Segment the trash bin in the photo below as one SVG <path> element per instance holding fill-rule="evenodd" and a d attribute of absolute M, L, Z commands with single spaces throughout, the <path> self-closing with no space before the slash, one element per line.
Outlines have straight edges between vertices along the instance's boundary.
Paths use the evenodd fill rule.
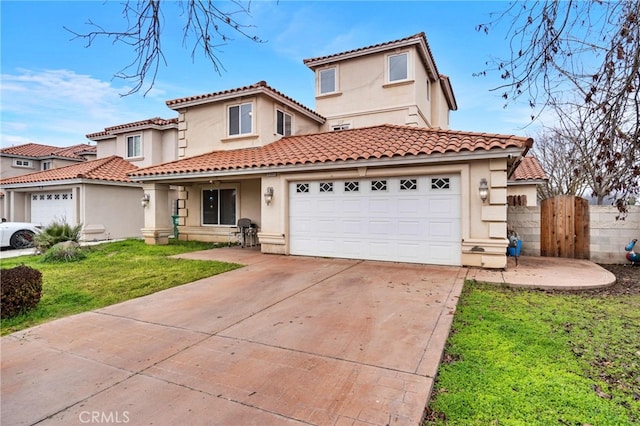
<path fill-rule="evenodd" d="M 517 240 L 516 238 L 514 245 L 512 245 L 511 239 L 510 242 L 509 246 L 507 249 L 507 254 L 508 256 L 519 257 L 521 252 L 522 244 L 522 240 L 518 238 Z"/>
<path fill-rule="evenodd" d="M 174 238 L 178 239 L 178 234 L 179 234 L 178 230 L 179 220 L 179 216 L 177 215 L 172 215 L 172 219 L 173 227 Z"/>

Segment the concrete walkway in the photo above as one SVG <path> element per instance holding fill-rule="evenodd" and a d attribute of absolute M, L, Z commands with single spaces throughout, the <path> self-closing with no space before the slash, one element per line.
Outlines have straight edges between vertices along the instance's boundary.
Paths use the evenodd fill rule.
<path fill-rule="evenodd" d="M 592 262 L 587 260 L 544 257 L 533 257 L 521 256 L 517 260 L 513 257 L 508 257 L 508 264 L 506 270 L 489 270 L 470 267 L 467 279 L 517 287 L 551 290 L 584 290 L 607 287 L 616 283 L 616 277 L 611 272 Z"/>
<path fill-rule="evenodd" d="M 215 258 L 249 265 L 244 268 L 95 311 L 57 320 L 2 338 L 2 425 L 116 423 L 168 425 L 268 425 L 293 424 L 342 425 L 417 425 L 422 418 L 467 271 L 461 268 L 363 261 L 264 255 L 254 250 L 230 248 L 190 254 L 194 258 Z"/>

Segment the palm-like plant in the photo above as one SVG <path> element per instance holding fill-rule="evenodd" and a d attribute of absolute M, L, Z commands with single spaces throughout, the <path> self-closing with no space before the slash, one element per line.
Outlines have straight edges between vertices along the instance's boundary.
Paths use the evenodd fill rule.
<path fill-rule="evenodd" d="M 44 253 L 55 244 L 66 241 L 73 241 L 77 243 L 79 240 L 82 229 L 82 223 L 75 226 L 70 225 L 64 220 L 56 220 L 42 229 L 43 230 L 34 237 L 34 244 L 36 248 L 40 253 Z"/>

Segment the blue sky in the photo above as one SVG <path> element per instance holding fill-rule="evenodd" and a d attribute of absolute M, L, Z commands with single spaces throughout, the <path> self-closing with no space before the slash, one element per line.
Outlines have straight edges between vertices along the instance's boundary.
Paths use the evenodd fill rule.
<path fill-rule="evenodd" d="M 354 49 L 425 32 L 440 72 L 450 77 L 459 108 L 451 114 L 451 129 L 536 136 L 537 126 L 528 126 L 530 113 L 525 105 L 513 105 L 505 110 L 499 94 L 488 90 L 500 84 L 499 76 L 473 77 L 472 73 L 484 70 L 487 59 L 509 55 L 504 33 L 482 34 L 475 31 L 475 25 L 491 21 L 489 13 L 502 11 L 508 3 L 497 1 L 355 1 L 252 1 L 251 16 L 242 19 L 256 27 L 249 31 L 263 39 L 265 43 L 253 43 L 238 36 L 221 47 L 218 56 L 225 69 L 219 75 L 202 55 L 191 58 L 189 49 L 183 48 L 178 3 L 166 3 L 163 46 L 168 64 L 161 65 L 154 88 L 145 96 L 141 93 L 122 97 L 131 84 L 112 77 L 133 59 L 132 51 L 103 39 L 87 49 L 83 40 L 76 40 L 64 27 L 80 32 L 89 31 L 86 23 L 89 19 L 108 28 L 117 28 L 122 25 L 121 5 L 119 1 L 62 2 L 50 1 L 38 2 L 1 0 L 0 5 L 1 27 L 1 114 L 0 141 L 2 147 L 31 142 L 60 146 L 87 142 L 85 135 L 111 126 L 158 116 L 168 119 L 177 115 L 164 104 L 166 100 L 240 87 L 264 80 L 271 86 L 309 107 L 314 109 L 314 74 L 302 63 L 303 59 Z M 221 7 L 234 7 L 230 2 L 220 2 Z"/>

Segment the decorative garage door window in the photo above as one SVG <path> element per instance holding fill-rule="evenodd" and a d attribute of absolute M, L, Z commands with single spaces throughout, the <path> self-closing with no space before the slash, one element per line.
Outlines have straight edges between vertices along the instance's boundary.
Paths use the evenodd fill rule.
<path fill-rule="evenodd" d="M 371 182 L 371 190 L 374 191 L 386 191 L 387 189 L 387 181 L 385 180 L 375 180 Z"/>
<path fill-rule="evenodd" d="M 73 194 L 71 193 L 57 193 L 53 194 L 33 194 L 32 196 L 32 200 L 34 201 L 43 200 L 72 200 L 73 198 Z"/>
<path fill-rule="evenodd" d="M 435 190 L 442 189 L 449 189 L 450 187 L 450 182 L 449 178 L 432 178 L 431 181 L 431 188 Z"/>
<path fill-rule="evenodd" d="M 403 191 L 413 190 L 417 190 L 417 179 L 401 179 L 400 182 L 400 190 Z"/>
<path fill-rule="evenodd" d="M 296 192 L 299 193 L 309 193 L 309 184 L 307 183 L 298 183 L 300 184 L 296 184 Z"/>
<path fill-rule="evenodd" d="M 323 193 L 329 192 L 333 192 L 333 182 L 321 182 L 320 185 L 320 192 Z"/>
<path fill-rule="evenodd" d="M 359 182 L 357 181 L 348 181 L 344 183 L 344 191 L 347 192 L 358 192 L 359 190 Z"/>

